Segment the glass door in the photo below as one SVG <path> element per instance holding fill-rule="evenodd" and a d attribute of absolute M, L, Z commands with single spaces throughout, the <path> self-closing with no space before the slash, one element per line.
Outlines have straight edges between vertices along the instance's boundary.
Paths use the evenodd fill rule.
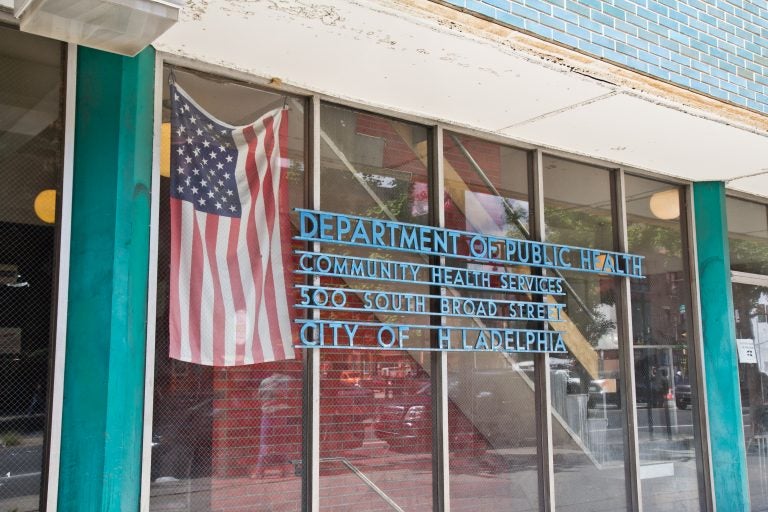
<path fill-rule="evenodd" d="M 763 282 L 755 281 L 748 283 L 734 282 L 733 289 L 736 336 L 739 352 L 739 369 L 740 389 L 748 471 L 749 486 L 752 510 L 768 510 L 768 278 Z"/>

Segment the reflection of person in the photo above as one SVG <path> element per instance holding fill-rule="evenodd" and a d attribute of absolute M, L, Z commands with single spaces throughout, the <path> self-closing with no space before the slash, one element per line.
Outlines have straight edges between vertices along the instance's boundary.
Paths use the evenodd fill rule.
<path fill-rule="evenodd" d="M 655 366 L 651 368 L 650 381 L 651 379 L 650 395 L 648 398 L 648 404 L 649 412 L 648 416 L 650 437 L 653 438 L 654 431 L 653 416 L 651 409 L 656 404 L 663 406 L 666 426 L 666 430 L 668 439 L 672 438 L 671 420 L 669 406 L 668 395 L 670 392 L 670 384 L 668 379 L 664 370 L 658 372 Z"/>
<path fill-rule="evenodd" d="M 36 386 L 31 398 L 28 406 L 25 412 L 26 415 L 29 416 L 43 412 L 43 389 L 42 385 L 38 383 Z"/>
<path fill-rule="evenodd" d="M 261 411 L 259 437 L 259 453 L 255 471 L 251 476 L 255 478 L 263 478 L 268 465 L 280 466 L 281 476 L 286 476 L 290 462 L 283 450 L 281 437 L 285 437 L 290 407 L 289 403 L 291 390 L 290 382 L 292 378 L 281 374 L 275 374 L 263 380 L 259 386 L 258 395 L 261 402 Z"/>

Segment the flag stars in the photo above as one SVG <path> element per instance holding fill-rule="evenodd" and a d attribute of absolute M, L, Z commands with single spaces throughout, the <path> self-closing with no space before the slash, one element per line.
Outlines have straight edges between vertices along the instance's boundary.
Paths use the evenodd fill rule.
<path fill-rule="evenodd" d="M 213 128 L 213 124 L 209 123 L 205 126 L 209 129 L 207 130 L 212 130 Z"/>
<path fill-rule="evenodd" d="M 192 124 L 196 124 L 197 119 L 193 114 L 189 119 Z"/>
<path fill-rule="evenodd" d="M 202 136 L 204 131 L 199 128 L 196 129 L 196 133 L 198 136 Z"/>
<path fill-rule="evenodd" d="M 225 152 L 226 150 L 224 146 L 222 145 L 219 146 L 219 151 L 221 152 Z"/>
<path fill-rule="evenodd" d="M 201 197 L 198 201 L 198 203 L 202 206 L 204 206 L 206 204 L 206 200 L 202 198 Z"/>
<path fill-rule="evenodd" d="M 206 149 L 207 148 L 210 146 L 210 142 L 207 140 L 203 140 L 203 145 Z"/>
<path fill-rule="evenodd" d="M 204 178 L 202 181 L 201 179 L 200 185 L 205 188 L 206 186 L 207 188 L 207 182 Z"/>
<path fill-rule="evenodd" d="M 224 181 L 222 180 L 218 180 L 218 185 L 220 186 L 224 186 Z"/>
<path fill-rule="evenodd" d="M 191 191 L 193 195 L 197 195 L 199 190 L 198 188 L 193 186 L 192 188 L 191 186 Z"/>
<path fill-rule="evenodd" d="M 191 178 L 187 177 L 185 180 L 186 185 L 189 186 L 191 183 Z"/>
<path fill-rule="evenodd" d="M 224 179 L 228 179 L 230 178 L 230 174 L 227 172 L 226 171 L 223 175 Z"/>
<path fill-rule="evenodd" d="M 191 145 L 193 143 L 193 139 L 191 137 L 187 137 L 186 142 Z"/>
<path fill-rule="evenodd" d="M 185 159 L 186 163 L 191 163 L 192 161 L 192 160 L 190 156 L 186 156 Z"/>
<path fill-rule="evenodd" d="M 180 165 L 177 169 L 177 173 L 181 175 L 184 175 L 184 168 L 181 166 Z"/>
<path fill-rule="evenodd" d="M 228 162 L 232 162 L 233 159 L 231 155 L 227 155 L 226 157 L 226 161 Z"/>
<path fill-rule="evenodd" d="M 211 151 L 209 155 L 211 159 L 216 159 L 217 157 L 217 153 L 216 155 L 215 151 Z"/>
<path fill-rule="evenodd" d="M 233 191 L 231 190 L 227 190 L 227 194 L 228 196 L 232 196 L 233 195 Z"/>
<path fill-rule="evenodd" d="M 221 209 L 222 208 L 222 204 L 220 202 L 216 202 L 215 205 L 217 209 Z"/>
<path fill-rule="evenodd" d="M 177 188 L 178 193 L 181 194 L 184 190 L 183 186 L 179 185 Z"/>
<path fill-rule="evenodd" d="M 236 210 L 235 206 L 230 206 L 230 208 L 229 208 L 231 212 L 235 212 Z"/>
<path fill-rule="evenodd" d="M 199 175 L 200 170 L 196 168 L 195 167 L 192 171 L 195 176 Z"/>
<path fill-rule="evenodd" d="M 216 165 L 217 169 L 222 170 L 224 166 L 224 164 L 223 163 L 219 163 Z"/>
<path fill-rule="evenodd" d="M 179 146 L 177 150 L 177 154 L 180 155 L 180 156 L 184 154 L 184 148 L 180 146 Z"/>
<path fill-rule="evenodd" d="M 209 198 L 213 198 L 214 197 L 214 193 L 211 191 L 210 190 L 207 194 Z"/>

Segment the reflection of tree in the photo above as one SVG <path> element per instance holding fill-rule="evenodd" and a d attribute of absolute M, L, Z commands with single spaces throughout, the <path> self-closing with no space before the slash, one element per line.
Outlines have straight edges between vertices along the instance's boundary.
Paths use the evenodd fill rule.
<path fill-rule="evenodd" d="M 628 235 L 628 246 L 638 252 L 647 255 L 653 253 L 665 255 L 674 260 L 678 260 L 682 255 L 682 244 L 681 233 L 678 225 L 671 227 L 644 222 L 634 223 L 630 222 L 628 226 L 627 237 Z"/>
<path fill-rule="evenodd" d="M 612 223 L 609 210 L 592 210 L 588 211 L 569 209 L 559 205 L 545 209 L 546 233 L 548 242 L 583 247 L 591 247 L 610 248 L 613 244 Z"/>
<path fill-rule="evenodd" d="M 616 322 L 607 317 L 600 309 L 598 306 L 592 309 L 592 318 L 581 326 L 585 336 L 593 346 L 597 346 L 599 340 L 604 336 L 616 330 Z"/>
<path fill-rule="evenodd" d="M 730 238 L 730 250 L 731 270 L 742 271 L 757 274 L 768 275 L 768 241 L 764 239 L 759 240 L 749 239 L 738 239 Z"/>

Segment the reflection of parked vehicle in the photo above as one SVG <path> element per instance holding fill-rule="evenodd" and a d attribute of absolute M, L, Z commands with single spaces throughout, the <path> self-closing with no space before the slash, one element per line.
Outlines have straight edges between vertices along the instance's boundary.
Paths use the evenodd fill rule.
<path fill-rule="evenodd" d="M 675 386 L 675 401 L 678 408 L 683 410 L 688 408 L 691 404 L 691 388 L 690 384 L 679 384 Z"/>
<path fill-rule="evenodd" d="M 432 434 L 431 395 L 431 386 L 429 381 L 421 381 L 421 384 L 415 393 L 403 396 L 381 407 L 379 416 L 374 426 L 375 435 L 380 439 L 385 441 L 393 450 L 426 451 L 431 450 Z M 451 450 L 477 450 L 483 448 L 485 443 L 469 421 L 450 400 L 448 413 L 450 438 L 449 445 Z"/>
<path fill-rule="evenodd" d="M 616 406 L 621 409 L 621 400 L 619 384 L 619 379 L 598 379 L 592 381 L 589 386 L 588 408 L 596 408 L 603 404 Z M 635 390 L 637 403 L 654 407 L 664 407 L 666 401 L 671 399 L 671 394 L 660 389 L 654 389 L 652 384 L 649 388 L 648 382 L 644 379 L 636 381 Z M 679 385 L 675 387 L 676 405 L 681 409 L 686 409 L 691 402 L 690 385 Z"/>

